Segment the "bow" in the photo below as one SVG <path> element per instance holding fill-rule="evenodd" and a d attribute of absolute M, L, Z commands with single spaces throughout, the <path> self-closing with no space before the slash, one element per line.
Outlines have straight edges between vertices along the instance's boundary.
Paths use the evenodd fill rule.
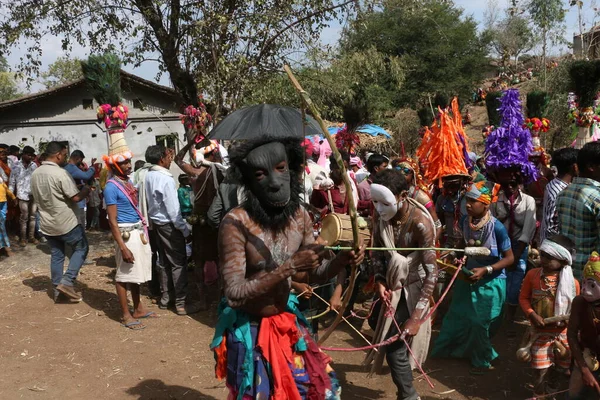
<path fill-rule="evenodd" d="M 320 114 L 318 109 L 314 104 L 306 91 L 304 91 L 288 65 L 284 65 L 284 69 L 296 90 L 297 90 L 302 100 L 320 126 L 324 135 L 330 146 L 335 160 L 341 171 L 344 184 L 346 189 L 346 193 L 352 194 L 352 187 L 344 164 L 335 142 L 331 136 Z M 321 344 L 326 340 L 341 322 L 355 285 L 357 274 L 357 266 L 353 266 L 351 272 L 349 286 L 346 292 L 347 295 L 342 300 L 341 309 L 333 322 L 324 333 L 320 335 L 318 343 Z M 352 228 L 354 245 L 354 250 L 358 252 L 359 246 L 359 238 L 358 223 L 356 205 L 352 195 L 348 196 L 349 214 Z"/>

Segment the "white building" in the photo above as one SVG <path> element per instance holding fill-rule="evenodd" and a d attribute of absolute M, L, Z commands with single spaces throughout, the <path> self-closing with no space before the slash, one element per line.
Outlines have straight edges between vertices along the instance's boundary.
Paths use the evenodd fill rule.
<path fill-rule="evenodd" d="M 61 141 L 68 145 L 69 153 L 77 149 L 84 152 L 88 164 L 93 157 L 101 161 L 101 157 L 108 153 L 108 140 L 104 124 L 97 122 L 96 113 L 97 103 L 87 89 L 85 81 L 81 79 L 55 88 L 8 101 L 0 102 L 0 143 L 23 146 L 30 145 L 39 152 L 49 141 Z M 146 148 L 151 145 L 160 144 L 180 150 L 185 140 L 184 128 L 180 121 L 179 117 L 183 102 L 175 90 L 121 71 L 121 83 L 123 102 L 129 109 L 129 122 L 125 135 L 128 144 L 134 155 L 134 161 L 143 159 Z M 172 169 L 177 176 L 180 172 L 173 162 Z"/>

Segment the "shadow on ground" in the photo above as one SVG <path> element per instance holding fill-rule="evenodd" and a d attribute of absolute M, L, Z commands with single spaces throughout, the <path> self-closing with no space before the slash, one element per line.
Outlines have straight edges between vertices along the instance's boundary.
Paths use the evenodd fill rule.
<path fill-rule="evenodd" d="M 120 312 L 118 304 L 118 300 L 116 293 L 107 291 L 100 289 L 92 288 L 85 284 L 78 281 L 75 286 L 77 290 L 81 291 L 84 302 L 94 309 L 102 312 L 109 318 L 120 323 Z M 36 277 L 24 279 L 22 283 L 36 291 L 46 291 L 50 299 L 53 299 L 53 291 L 51 279 L 47 276 L 34 276 Z"/>
<path fill-rule="evenodd" d="M 148 379 L 138 383 L 135 387 L 126 390 L 127 394 L 135 396 L 139 400 L 151 400 L 174 399 L 217 400 L 217 398 L 202 393 L 198 390 L 182 386 L 165 384 L 162 380 L 156 379 Z"/>

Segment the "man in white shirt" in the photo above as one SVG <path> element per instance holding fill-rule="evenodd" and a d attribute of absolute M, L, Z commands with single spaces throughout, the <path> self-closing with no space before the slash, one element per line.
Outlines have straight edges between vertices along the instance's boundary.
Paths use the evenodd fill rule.
<path fill-rule="evenodd" d="M 25 146 L 22 155 L 21 160 L 16 163 L 13 168 L 10 176 L 9 187 L 10 191 L 14 193 L 18 199 L 20 211 L 20 239 L 19 246 L 25 247 L 28 240 L 35 245 L 40 244 L 34 235 L 36 222 L 37 206 L 33 199 L 31 187 L 31 177 L 37 166 L 33 161 L 35 157 L 35 150 L 29 146 Z"/>
<path fill-rule="evenodd" d="M 145 189 L 149 219 L 158 239 L 159 251 L 159 266 L 162 297 L 159 302 L 159 308 L 164 309 L 174 304 L 178 315 L 185 315 L 199 311 L 199 306 L 186 305 L 186 300 L 188 281 L 187 268 L 186 239 L 190 234 L 188 227 L 181 214 L 176 185 L 169 168 L 174 157 L 164 146 L 150 146 L 147 150 L 145 156 L 146 162 L 154 165 L 145 176 Z"/>

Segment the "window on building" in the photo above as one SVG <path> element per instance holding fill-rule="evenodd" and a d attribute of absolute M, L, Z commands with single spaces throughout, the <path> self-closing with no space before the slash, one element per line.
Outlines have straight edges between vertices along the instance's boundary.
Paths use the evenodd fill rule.
<path fill-rule="evenodd" d="M 176 150 L 174 151 L 178 151 L 178 145 L 179 141 L 177 140 L 178 138 L 176 133 L 171 133 L 173 134 L 163 135 L 158 135 L 155 137 L 156 145 L 161 145 L 167 148 L 170 148 Z"/>
<path fill-rule="evenodd" d="M 84 110 L 93 110 L 93 100 L 91 99 L 82 99 L 82 106 Z"/>
<path fill-rule="evenodd" d="M 144 110 L 144 105 L 141 99 L 134 99 L 133 102 L 133 107 L 137 109 Z"/>

